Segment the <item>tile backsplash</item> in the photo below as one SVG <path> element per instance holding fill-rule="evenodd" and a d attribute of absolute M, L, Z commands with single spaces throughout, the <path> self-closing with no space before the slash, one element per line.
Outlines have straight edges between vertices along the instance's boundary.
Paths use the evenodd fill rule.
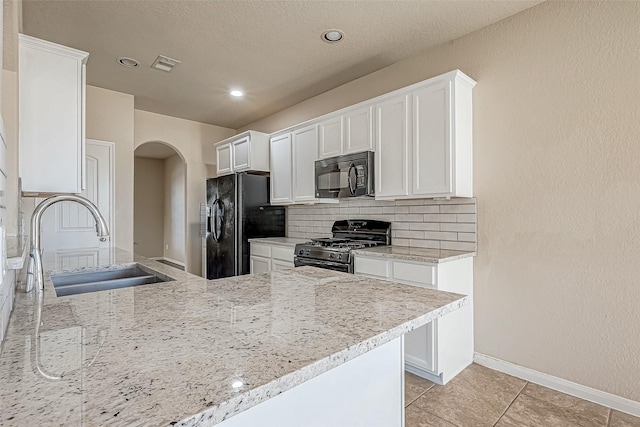
<path fill-rule="evenodd" d="M 424 248 L 475 251 L 477 247 L 477 198 L 458 198 L 447 200 L 422 199 L 391 201 L 379 201 L 363 198 L 345 199 L 335 204 L 299 205 L 287 207 L 287 236 L 299 238 L 331 237 L 331 227 L 336 220 L 349 219 L 367 219 L 392 222 L 392 245 Z"/>

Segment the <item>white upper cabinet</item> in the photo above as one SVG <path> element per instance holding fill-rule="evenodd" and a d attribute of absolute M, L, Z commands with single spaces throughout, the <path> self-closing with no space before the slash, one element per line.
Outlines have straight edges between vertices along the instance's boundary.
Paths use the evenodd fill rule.
<path fill-rule="evenodd" d="M 412 195 L 448 194 L 452 192 L 451 160 L 452 142 L 450 132 L 450 109 L 451 81 L 441 81 L 412 93 L 413 109 L 413 172 Z"/>
<path fill-rule="evenodd" d="M 341 155 L 374 150 L 373 138 L 372 113 L 372 106 L 359 106 L 355 108 L 348 108 L 335 115 L 323 120 L 318 123 L 318 158 L 323 159 Z"/>
<path fill-rule="evenodd" d="M 277 137 L 287 134 L 293 139 L 291 187 L 293 193 L 287 203 L 321 202 L 313 198 L 312 183 L 314 176 L 314 160 L 367 151 L 375 151 L 375 198 L 382 200 L 429 198 L 473 197 L 472 166 L 472 90 L 476 83 L 458 69 L 343 109 L 278 132 Z M 271 166 L 271 174 L 279 173 L 282 165 L 275 167 Z M 316 153 L 310 152 L 316 145 Z M 283 204 L 281 200 L 273 204 Z"/>
<path fill-rule="evenodd" d="M 315 202 L 315 163 L 318 146 L 318 133 L 315 124 L 292 132 L 293 162 L 293 202 Z"/>
<path fill-rule="evenodd" d="M 232 149 L 231 144 L 224 144 L 216 147 L 216 160 L 217 174 L 218 176 L 228 174 L 233 172 L 232 161 Z"/>
<path fill-rule="evenodd" d="M 253 171 L 267 172 L 270 170 L 269 161 L 269 135 L 264 133 L 253 131 L 247 131 L 227 139 L 216 143 L 215 142 L 216 156 L 217 161 L 216 168 L 218 176 L 225 175 L 236 172 Z"/>
<path fill-rule="evenodd" d="M 401 95 L 386 100 L 377 104 L 374 108 L 376 125 L 375 132 L 376 149 L 375 162 L 375 186 L 376 198 L 408 196 L 409 144 L 409 129 L 408 116 L 409 96 Z"/>
<path fill-rule="evenodd" d="M 358 108 L 345 112 L 343 116 L 344 124 L 344 154 L 348 154 L 365 151 L 370 151 L 374 150 L 373 135 L 372 106 L 367 106 L 363 108 Z"/>
<path fill-rule="evenodd" d="M 85 136 L 85 70 L 88 53 L 20 34 L 19 42 L 19 174 L 22 180 L 22 188 L 24 193 L 81 193 L 84 188 Z"/>
<path fill-rule="evenodd" d="M 342 116 L 337 116 L 320 122 L 318 125 L 318 157 L 321 159 L 337 156 L 343 154 L 343 127 Z"/>
<path fill-rule="evenodd" d="M 433 197 L 473 197 L 472 166 L 472 90 L 476 82 L 457 70 L 414 85 L 401 91 L 403 94 L 386 100 L 376 105 L 376 199 L 428 198 Z M 405 134 L 406 128 L 411 130 Z M 406 108 L 400 104 L 406 103 Z"/>
<path fill-rule="evenodd" d="M 271 166 L 270 176 L 271 204 L 276 205 L 289 204 L 293 202 L 292 169 L 292 157 L 291 134 L 288 133 L 272 137 L 270 141 L 270 168 Z"/>
<path fill-rule="evenodd" d="M 295 128 L 288 132 L 274 135 L 271 139 L 271 205 L 330 203 L 338 203 L 338 199 L 319 199 L 315 197 L 315 163 L 318 152 L 318 127 L 315 123 Z"/>

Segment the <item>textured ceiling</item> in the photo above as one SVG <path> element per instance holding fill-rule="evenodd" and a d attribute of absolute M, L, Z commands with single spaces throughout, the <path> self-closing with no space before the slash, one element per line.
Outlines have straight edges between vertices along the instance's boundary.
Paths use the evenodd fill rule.
<path fill-rule="evenodd" d="M 124 1 L 52 0 L 46 1 L 24 0 L 22 4 L 23 33 L 90 52 L 87 73 L 88 84 L 135 95 L 135 108 L 235 129 L 441 43 L 455 39 L 541 2 L 541 0 L 504 1 L 213 1 L 178 1 L 134 0 Z M 149 66 L 160 53 L 183 62 L 170 73 L 153 70 Z M 345 40 L 337 44 L 324 43 L 320 38 L 322 31 L 335 28 L 345 32 Z M 135 58 L 142 63 L 140 67 L 130 70 L 117 64 L 116 59 L 123 56 Z M 245 99 L 233 99 L 227 93 L 232 87 L 241 87 L 246 93 Z"/>

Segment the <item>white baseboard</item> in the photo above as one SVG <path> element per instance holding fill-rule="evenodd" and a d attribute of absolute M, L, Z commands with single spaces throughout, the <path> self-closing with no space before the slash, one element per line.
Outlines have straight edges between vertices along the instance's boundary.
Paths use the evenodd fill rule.
<path fill-rule="evenodd" d="M 632 400 L 569 381 L 509 362 L 479 353 L 474 353 L 474 362 L 478 364 L 528 381 L 561 392 L 629 414 L 640 417 L 640 403 Z"/>

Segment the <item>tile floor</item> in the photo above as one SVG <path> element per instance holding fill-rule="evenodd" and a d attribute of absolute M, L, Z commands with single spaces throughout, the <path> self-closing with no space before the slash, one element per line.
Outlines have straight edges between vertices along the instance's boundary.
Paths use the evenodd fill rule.
<path fill-rule="evenodd" d="M 473 363 L 445 386 L 440 386 L 407 372 L 405 378 L 405 402 L 406 406 L 405 427 L 550 427 L 640 427 L 640 418 L 635 417 L 516 378 Z"/>

